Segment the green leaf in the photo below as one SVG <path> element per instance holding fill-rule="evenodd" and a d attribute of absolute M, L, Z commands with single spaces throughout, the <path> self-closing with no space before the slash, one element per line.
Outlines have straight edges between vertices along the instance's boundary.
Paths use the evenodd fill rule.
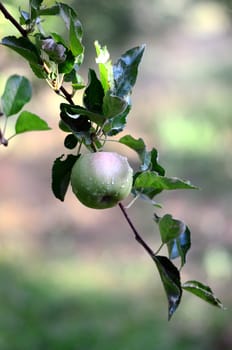
<path fill-rule="evenodd" d="M 94 70 L 90 69 L 89 71 L 88 80 L 88 85 L 86 89 L 85 90 L 83 100 L 84 104 L 89 111 L 98 113 L 102 114 L 102 108 L 104 95 L 104 91 L 102 87 L 101 83 L 98 79 Z"/>
<path fill-rule="evenodd" d="M 65 131 L 63 132 L 70 133 L 72 131 L 65 122 L 61 119 L 60 120 L 58 125 L 60 129 L 60 130 Z"/>
<path fill-rule="evenodd" d="M 30 101 L 32 94 L 31 84 L 30 83 L 28 79 L 22 76 L 17 75 L 13 75 L 7 80 L 4 92 L 2 96 L 2 106 L 4 114 L 8 117 L 15 114 L 19 112 L 26 103 Z"/>
<path fill-rule="evenodd" d="M 142 164 L 141 163 L 140 169 L 143 171 L 149 170 L 156 171 L 158 174 L 163 176 L 165 174 L 165 170 L 158 164 L 158 153 L 156 149 L 154 148 L 150 151 L 146 151 L 146 146 L 142 138 L 136 139 L 130 135 L 126 135 L 119 139 L 119 142 L 129 147 L 135 151 L 137 153 Z"/>
<path fill-rule="evenodd" d="M 135 151 L 138 155 L 141 161 L 143 162 L 145 155 L 146 151 L 146 147 L 144 142 L 142 138 L 136 139 L 130 135 L 126 135 L 119 139 L 119 142 L 127 146 Z"/>
<path fill-rule="evenodd" d="M 55 32 L 51 32 L 50 34 L 53 39 L 54 39 L 56 43 L 60 43 L 64 46 L 66 46 L 66 43 L 64 38 L 59 34 Z"/>
<path fill-rule="evenodd" d="M 75 22 L 74 23 L 75 29 L 79 38 L 81 38 L 82 34 L 82 27 L 80 21 L 79 21 L 76 13 L 69 5 L 62 3 L 58 3 L 60 11 L 60 15 L 64 22 L 67 29 L 70 30 L 71 20 Z"/>
<path fill-rule="evenodd" d="M 78 141 L 77 137 L 73 134 L 70 134 L 66 136 L 64 142 L 64 146 L 69 149 L 74 149 L 76 146 L 78 142 Z"/>
<path fill-rule="evenodd" d="M 30 7 L 32 7 L 37 10 L 39 9 L 43 1 L 44 0 L 30 0 Z"/>
<path fill-rule="evenodd" d="M 40 65 L 37 63 L 29 63 L 30 67 L 37 78 L 41 79 L 45 79 L 47 78 L 47 74 L 44 69 L 42 65 Z"/>
<path fill-rule="evenodd" d="M 136 81 L 138 71 L 138 67 L 142 57 L 146 45 L 141 45 L 143 46 L 136 47 L 129 50 L 121 56 L 117 62 L 113 65 L 114 87 L 112 91 L 115 96 L 124 97 L 131 93 L 131 91 Z"/>
<path fill-rule="evenodd" d="M 42 64 L 39 53 L 35 45 L 27 38 L 23 37 L 17 38 L 14 36 L 9 36 L 3 38 L 1 43 L 5 46 L 9 47 L 10 48 L 15 51 L 23 57 L 30 63 L 33 64 L 42 65 Z"/>
<path fill-rule="evenodd" d="M 151 199 L 157 194 L 164 190 L 188 189 L 197 189 L 197 187 L 193 185 L 188 181 L 183 180 L 173 177 L 172 178 L 161 176 L 156 173 L 151 171 L 146 171 L 148 172 L 143 172 L 138 175 L 135 180 L 134 187 L 134 189 L 144 194 L 150 198 Z"/>
<path fill-rule="evenodd" d="M 127 107 L 127 102 L 123 99 L 117 96 L 114 96 L 109 93 L 108 93 L 104 96 L 103 103 L 103 113 L 104 115 L 107 119 L 116 117 L 117 116 L 123 114 Z"/>
<path fill-rule="evenodd" d="M 72 69 L 70 72 L 65 74 L 64 79 L 65 82 L 72 82 L 72 88 L 75 90 L 79 90 L 85 88 L 85 84 L 82 78 L 77 72 L 75 69 Z"/>
<path fill-rule="evenodd" d="M 146 150 L 146 146 L 142 138 L 136 139 L 130 135 L 126 135 L 119 139 L 119 142 L 127 146 L 132 149 L 137 153 L 139 158 L 142 163 L 140 167 L 142 168 L 140 169 L 146 170 L 148 169 L 150 162 L 150 158 L 149 154 Z"/>
<path fill-rule="evenodd" d="M 62 120 L 67 124 L 68 124 L 68 122 L 72 123 L 71 119 L 76 120 L 81 116 L 85 118 L 86 120 L 85 124 L 80 126 L 79 123 L 80 119 L 78 122 L 77 128 L 81 127 L 83 126 L 85 130 L 89 129 L 91 125 L 90 121 L 99 124 L 99 125 L 103 123 L 105 119 L 102 115 L 92 112 L 86 109 L 81 106 L 75 105 L 75 106 L 63 103 L 60 106 L 61 110 L 61 114 L 60 115 Z M 84 119 L 82 119 L 83 121 L 84 123 Z M 70 126 L 71 128 L 71 123 Z"/>
<path fill-rule="evenodd" d="M 91 124 L 87 117 L 83 115 L 69 115 L 62 113 L 60 115 L 63 122 L 75 133 L 84 133 L 82 134 L 88 133 L 91 127 Z"/>
<path fill-rule="evenodd" d="M 81 25 L 79 21 L 74 21 L 72 17 L 70 19 L 70 32 L 69 34 L 70 48 L 74 56 L 78 56 L 82 54 L 84 49 L 81 43 L 81 41 L 82 35 L 79 34 L 82 33 Z"/>
<path fill-rule="evenodd" d="M 42 119 L 36 115 L 32 113 L 27 111 L 22 111 L 17 119 L 15 127 L 16 134 L 18 134 L 30 131 L 42 131 L 48 130 L 52 129 L 48 126 L 47 122 Z"/>
<path fill-rule="evenodd" d="M 60 11 L 60 8 L 58 4 L 56 5 L 54 5 L 48 8 L 49 7 L 42 8 L 42 9 L 40 8 L 37 13 L 38 13 L 39 16 L 49 16 L 58 15 Z"/>
<path fill-rule="evenodd" d="M 224 307 L 220 300 L 215 296 L 210 287 L 203 284 L 197 281 L 193 280 L 192 280 L 184 283 L 182 286 L 183 289 L 197 296 L 210 304 L 218 307 L 224 309 Z"/>
<path fill-rule="evenodd" d="M 156 264 L 158 270 L 168 299 L 168 317 L 170 321 L 170 319 L 176 310 L 180 303 L 182 295 L 182 291 L 180 279 L 180 275 L 178 270 L 167 257 L 157 255 L 152 258 Z"/>
<path fill-rule="evenodd" d="M 52 190 L 56 198 L 61 199 L 59 200 L 64 201 L 65 195 L 67 191 L 70 182 L 71 172 L 73 166 L 78 158 L 78 156 L 70 155 L 68 155 L 66 159 L 62 160 L 63 156 L 65 155 L 62 155 L 56 159 L 53 165 L 52 170 Z"/>
<path fill-rule="evenodd" d="M 82 54 L 84 50 L 82 43 L 81 44 L 83 31 L 82 26 L 75 12 L 71 7 L 66 4 L 62 3 L 59 3 L 60 11 L 60 15 L 64 22 L 69 32 L 69 36 L 70 48 L 74 56 L 78 56 Z"/>
<path fill-rule="evenodd" d="M 23 25 L 30 24 L 30 14 L 28 12 L 21 10 L 20 11 L 20 16 L 21 14 L 20 20 L 20 24 Z"/>
<path fill-rule="evenodd" d="M 94 42 L 97 55 L 96 62 L 97 63 L 99 68 L 100 78 L 105 94 L 106 94 L 108 90 L 113 90 L 114 85 L 113 72 L 113 68 L 112 63 L 110 59 L 110 55 L 108 51 L 106 46 L 102 47 L 101 46 L 97 41 Z"/>
<path fill-rule="evenodd" d="M 118 115 L 113 118 L 108 119 L 104 125 L 104 127 L 103 129 L 106 135 L 113 136 L 117 134 L 122 131 L 125 127 L 127 123 L 127 116 L 131 108 L 130 104 L 129 106 L 128 104 L 127 107 L 124 112 Z"/>
<path fill-rule="evenodd" d="M 165 169 L 158 163 L 159 157 L 158 152 L 155 148 L 151 148 L 153 149 L 149 152 L 150 157 L 150 161 L 149 168 L 151 171 L 156 171 L 159 175 L 164 176 L 165 174 Z"/>
<path fill-rule="evenodd" d="M 66 53 L 66 57 L 64 61 L 64 62 L 59 63 L 58 67 L 59 73 L 68 74 L 72 71 L 75 65 L 75 58 L 70 50 L 69 49 Z"/>
<path fill-rule="evenodd" d="M 30 14 L 31 20 L 35 20 L 38 17 L 41 4 L 42 4 L 43 0 L 30 0 Z"/>
<path fill-rule="evenodd" d="M 191 234 L 189 229 L 186 225 L 186 230 L 183 232 L 176 238 L 167 242 L 167 246 L 169 254 L 169 258 L 172 259 L 179 257 L 181 258 L 181 268 L 186 262 L 186 257 L 187 253 L 191 246 Z"/>
<path fill-rule="evenodd" d="M 186 226 L 183 222 L 179 220 L 173 219 L 172 215 L 168 214 L 165 214 L 159 221 L 159 229 L 161 237 L 162 243 L 167 243 L 171 240 L 175 239 L 176 238 L 181 234 L 185 232 L 186 228 Z"/>

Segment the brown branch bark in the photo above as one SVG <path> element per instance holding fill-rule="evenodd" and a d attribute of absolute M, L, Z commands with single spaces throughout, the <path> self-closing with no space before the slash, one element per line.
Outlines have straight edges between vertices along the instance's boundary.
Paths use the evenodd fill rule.
<path fill-rule="evenodd" d="M 15 19 L 8 11 L 5 7 L 1 1 L 0 3 L 0 10 L 3 14 L 7 20 L 9 20 L 17 29 L 21 34 L 24 37 L 28 37 L 28 33 Z M 72 99 L 72 97 L 68 92 L 62 85 L 59 90 L 55 92 L 60 93 L 62 93 L 63 97 L 71 104 L 74 105 L 74 103 Z"/>
<path fill-rule="evenodd" d="M 147 244 L 143 239 L 139 233 L 138 232 L 128 215 L 125 208 L 121 202 L 118 203 L 119 207 L 121 210 L 126 220 L 133 232 L 136 240 L 146 251 L 150 256 L 152 259 L 154 258 L 156 254 L 155 253 Z"/>
<path fill-rule="evenodd" d="M 17 29 L 22 35 L 23 37 L 27 37 L 28 33 L 27 32 L 14 18 L 8 11 L 2 3 L 1 1 L 0 4 L 0 11 L 2 12 L 6 19 L 10 21 Z"/>

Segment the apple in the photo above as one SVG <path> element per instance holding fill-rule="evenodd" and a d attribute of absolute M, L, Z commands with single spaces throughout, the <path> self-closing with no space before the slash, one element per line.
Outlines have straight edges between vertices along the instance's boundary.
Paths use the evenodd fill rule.
<path fill-rule="evenodd" d="M 71 177 L 71 185 L 74 193 L 81 203 L 88 207 L 96 209 L 102 209 L 114 207 L 120 201 L 127 197 L 131 191 L 133 179 L 133 171 L 128 162 L 127 158 L 115 152 L 100 152 L 88 153 L 80 156 L 72 168 Z"/>

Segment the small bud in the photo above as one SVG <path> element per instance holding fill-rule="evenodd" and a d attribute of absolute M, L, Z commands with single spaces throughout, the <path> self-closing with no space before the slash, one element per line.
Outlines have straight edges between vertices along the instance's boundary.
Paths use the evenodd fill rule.
<path fill-rule="evenodd" d="M 64 62 L 66 58 L 66 53 L 65 55 L 66 48 L 61 44 L 57 44 L 52 38 L 49 38 L 42 40 L 42 48 L 54 62 L 59 63 L 57 64 Z"/>

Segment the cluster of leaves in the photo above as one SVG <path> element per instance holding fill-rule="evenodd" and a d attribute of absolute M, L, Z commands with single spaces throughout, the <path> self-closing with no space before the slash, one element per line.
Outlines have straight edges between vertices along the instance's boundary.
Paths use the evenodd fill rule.
<path fill-rule="evenodd" d="M 121 132 L 125 128 L 127 121 L 127 116 L 131 108 L 131 104 L 130 95 L 136 80 L 138 67 L 144 50 L 144 46 L 133 48 L 122 55 L 114 65 L 112 64 L 106 47 L 102 48 L 97 41 L 95 44 L 97 55 L 96 60 L 98 64 L 100 78 L 97 77 L 97 73 L 92 69 L 89 70 L 89 76 L 88 83 L 84 90 L 83 97 L 83 106 L 61 103 L 60 122 L 60 127 L 69 133 L 64 140 L 64 145 L 69 149 L 73 149 L 78 145 L 78 151 L 75 159 L 79 156 L 80 148 L 83 144 L 91 152 L 101 150 L 109 137 L 115 136 Z M 69 183 L 67 179 L 71 172 L 74 160 L 73 155 L 69 155 L 64 161 L 60 158 L 56 160 L 53 169 L 53 192 L 58 199 L 64 200 L 67 189 Z M 127 146 L 134 148 L 133 143 L 136 144 L 136 140 L 129 135 L 127 139 Z M 126 139 L 121 138 L 118 141 L 126 145 Z M 62 168 L 62 177 L 56 175 L 61 173 L 60 168 Z M 67 172 L 63 173 L 66 167 Z M 64 187 L 64 180 L 66 184 Z"/>
<path fill-rule="evenodd" d="M 59 123 L 60 129 L 67 133 L 64 140 L 64 146 L 68 149 L 76 152 L 67 155 L 65 160 L 63 154 L 55 160 L 52 171 L 52 189 L 55 196 L 63 201 L 69 185 L 71 172 L 73 166 L 80 154 L 82 145 L 92 152 L 101 150 L 109 138 L 116 136 L 125 129 L 127 122 L 127 117 L 131 109 L 131 94 L 137 78 L 138 68 L 146 46 L 142 45 L 128 50 L 113 64 L 110 59 L 109 53 L 106 47 L 102 47 L 96 40 L 95 44 L 98 72 L 89 68 L 88 81 L 87 86 L 79 74 L 80 67 L 84 58 L 84 48 L 82 44 L 82 27 L 77 15 L 73 9 L 66 4 L 58 3 L 48 8 L 42 6 L 42 0 L 29 0 L 30 11 L 20 10 L 20 21 L 17 26 L 20 32 L 21 37 L 9 36 L 3 38 L 1 43 L 15 51 L 27 60 L 35 75 L 41 79 L 45 79 L 53 90 L 65 98 L 66 102 L 60 104 L 60 116 Z M 172 262 L 176 258 L 180 259 L 180 269 L 186 262 L 186 257 L 191 245 L 191 236 L 190 231 L 186 224 L 174 218 L 169 213 L 161 217 L 155 215 L 154 220 L 158 227 L 161 239 L 161 246 L 155 253 L 136 232 L 138 240 L 145 248 L 155 263 L 160 275 L 167 296 L 169 308 L 169 318 L 173 315 L 181 300 L 183 289 L 189 291 L 210 303 L 217 306 L 222 307 L 220 301 L 215 297 L 210 288 L 197 281 L 189 281 L 181 284 L 180 271 Z M 164 168 L 158 163 L 158 151 L 154 148 L 148 151 L 143 139 L 137 139 L 130 135 L 126 135 L 116 140 L 120 143 L 133 150 L 137 153 L 140 163 L 139 170 L 135 172 L 132 193 L 136 199 L 141 198 L 156 206 L 155 196 L 165 190 L 196 189 L 190 182 L 180 179 L 166 176 Z M 31 96 L 31 86 L 26 78 L 15 75 L 9 79 L 2 97 L 2 108 L 5 118 L 18 113 Z M 33 130 L 49 130 L 47 123 L 34 114 L 24 111 L 18 116 L 15 129 L 15 134 Z M 67 34 L 65 38 L 58 33 L 45 33 L 40 19 L 44 16 L 59 16 L 63 21 Z M 76 91 L 83 88 L 83 105 L 75 105 L 73 98 Z M 163 245 L 167 245 L 168 257 L 158 255 Z M 8 140 L 4 136 L 4 132 L 0 131 L 0 143 L 7 145 Z M 70 93 L 63 87 L 63 82 L 69 83 L 71 89 Z"/>
<path fill-rule="evenodd" d="M 14 50 L 26 59 L 37 77 L 43 79 L 48 79 L 54 89 L 59 89 L 59 75 L 63 75 L 62 79 L 66 81 L 71 81 L 74 89 L 82 87 L 79 76 L 77 72 L 83 60 L 84 47 L 81 43 L 82 37 L 82 27 L 73 9 L 67 5 L 62 3 L 58 3 L 49 8 L 42 7 L 43 0 L 29 0 L 29 11 L 20 10 L 20 24 L 26 27 L 21 31 L 22 37 L 9 36 L 2 38 L 2 44 L 9 47 Z M 57 33 L 52 33 L 46 34 L 42 26 L 42 16 L 59 16 L 61 17 L 67 30 L 67 38 L 65 39 Z"/>
<path fill-rule="evenodd" d="M 1 118 L 3 126 L 0 130 L 0 144 L 7 146 L 10 139 L 19 134 L 30 131 L 41 131 L 50 130 L 50 128 L 46 121 L 45 121 L 35 114 L 28 111 L 23 111 L 19 114 L 18 114 L 27 102 L 29 102 L 32 96 L 32 90 L 31 85 L 27 78 L 17 75 L 13 75 L 6 81 L 5 89 L 1 98 L 1 110 L 2 108 Z M 15 128 L 15 132 L 7 138 L 5 135 L 8 121 L 10 116 L 16 116 Z"/>

